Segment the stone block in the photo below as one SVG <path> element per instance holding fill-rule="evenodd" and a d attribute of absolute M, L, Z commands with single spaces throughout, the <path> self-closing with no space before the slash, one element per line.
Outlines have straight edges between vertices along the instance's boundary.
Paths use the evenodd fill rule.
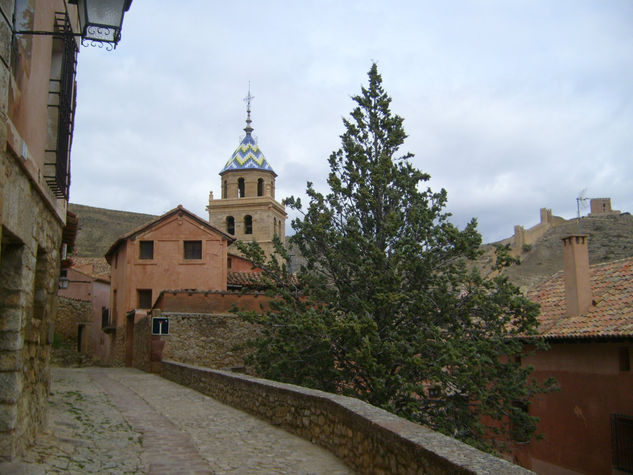
<path fill-rule="evenodd" d="M 20 351 L 2 351 L 0 354 L 0 371 L 16 371 L 21 368 L 22 360 Z"/>
<path fill-rule="evenodd" d="M 21 350 L 24 346 L 24 339 L 22 334 L 18 332 L 12 331 L 8 331 L 4 332 L 0 332 L 0 351 L 12 351 Z"/>
<path fill-rule="evenodd" d="M 13 431 L 17 427 L 18 413 L 16 404 L 0 404 L 0 432 L 4 432 Z"/>
<path fill-rule="evenodd" d="M 17 403 L 22 392 L 23 387 L 21 374 L 17 372 L 2 372 L 0 375 L 0 403 Z"/>
<path fill-rule="evenodd" d="M 23 311 L 18 308 L 7 308 L 0 311 L 0 331 L 19 331 L 24 327 Z"/>

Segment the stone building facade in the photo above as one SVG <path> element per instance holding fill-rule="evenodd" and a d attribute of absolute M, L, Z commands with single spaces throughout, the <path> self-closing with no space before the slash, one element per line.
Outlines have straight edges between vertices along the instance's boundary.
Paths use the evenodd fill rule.
<path fill-rule="evenodd" d="M 277 175 L 267 161 L 252 134 L 250 112 L 250 101 L 251 97 L 249 92 L 246 126 L 244 130 L 246 134 L 230 159 L 220 173 L 221 179 L 221 197 L 215 200 L 211 191 L 208 205 L 209 221 L 212 225 L 245 242 L 257 241 L 266 254 L 273 252 L 273 236 L 277 235 L 283 242 L 285 238 L 285 221 L 287 216 L 284 205 L 275 200 L 275 179 Z M 230 252 L 240 252 L 232 247 Z"/>
<path fill-rule="evenodd" d="M 0 349 L 0 459 L 10 460 L 19 455 L 45 423 L 47 394 L 49 389 L 49 361 L 52 336 L 52 319 L 56 311 L 56 296 L 63 243 L 72 244 L 74 222 L 67 220 L 67 203 L 70 180 L 70 149 L 74 108 L 75 68 L 79 41 L 70 35 L 52 36 L 17 35 L 16 31 L 43 29 L 60 32 L 77 31 L 76 7 L 63 0 L 19 2 L 5 0 L 0 2 Z"/>

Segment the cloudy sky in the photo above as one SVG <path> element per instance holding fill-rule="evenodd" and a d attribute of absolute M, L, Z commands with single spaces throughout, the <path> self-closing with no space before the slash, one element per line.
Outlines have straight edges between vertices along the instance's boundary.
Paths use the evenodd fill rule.
<path fill-rule="evenodd" d="M 408 138 L 402 150 L 414 153 L 414 166 L 431 174 L 431 188 L 448 190 L 448 209 L 459 227 L 475 216 L 486 243 L 512 235 L 514 224 L 536 225 L 541 207 L 551 208 L 554 214 L 568 218 L 576 215 L 576 198 L 583 189 L 586 197 L 611 197 L 614 209 L 633 212 L 633 3 L 629 0 L 497 0 L 412 1 L 396 0 L 242 0 L 224 1 L 192 0 L 135 0 L 125 18 L 122 41 L 114 52 L 82 46 L 78 69 L 78 104 L 73 149 L 71 203 L 160 215 L 180 204 L 204 218 L 209 191 L 220 194 L 219 172 L 243 136 L 246 94 L 251 83 L 254 135 L 277 175 L 277 198 L 303 195 L 307 180 L 326 192 L 327 156 L 341 145 L 342 119 L 354 108 L 351 96 L 359 93 L 373 60 L 377 62 L 385 88 L 393 99 L 392 110 L 403 117 Z"/>

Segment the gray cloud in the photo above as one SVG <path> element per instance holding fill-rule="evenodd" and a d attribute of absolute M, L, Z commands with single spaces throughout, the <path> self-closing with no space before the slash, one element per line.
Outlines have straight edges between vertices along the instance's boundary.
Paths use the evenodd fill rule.
<path fill-rule="evenodd" d="M 328 155 L 339 146 L 342 122 L 353 106 L 350 96 L 359 92 L 372 61 L 377 61 L 395 113 L 404 117 L 409 138 L 402 150 L 415 153 L 414 165 L 432 175 L 431 186 L 448 189 L 448 208 L 459 226 L 476 216 L 486 242 L 511 235 L 514 224 L 534 225 L 540 207 L 553 208 L 554 214 L 574 217 L 576 194 L 585 187 L 589 196 L 611 196 L 615 209 L 633 210 L 630 182 L 633 175 L 633 101 L 633 27 L 633 4 L 624 0 L 608 2 L 573 1 L 475 2 L 359 1 L 258 2 L 253 0 L 225 3 L 186 0 L 176 9 L 164 0 L 136 1 L 126 16 L 122 42 L 114 53 L 83 47 L 79 59 L 79 91 L 73 155 L 71 202 L 157 214 L 181 204 L 203 217 L 210 189 L 219 192 L 218 173 L 239 142 L 245 118 L 244 96 L 251 80 L 255 136 L 278 176 L 277 197 L 303 194 L 306 180 L 325 190 Z"/>

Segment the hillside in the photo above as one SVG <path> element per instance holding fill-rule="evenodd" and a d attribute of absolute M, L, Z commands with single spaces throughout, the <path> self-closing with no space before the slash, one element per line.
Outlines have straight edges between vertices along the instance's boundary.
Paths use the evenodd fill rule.
<path fill-rule="evenodd" d="M 79 217 L 79 228 L 76 245 L 78 257 L 103 257 L 108 248 L 122 235 L 156 218 L 152 215 L 104 209 L 75 204 L 70 204 L 69 209 Z M 578 232 L 578 222 L 574 219 L 560 225 L 551 228 L 533 245 L 520 252 L 521 264 L 510 267 L 506 272 L 510 279 L 522 288 L 527 289 L 540 282 L 562 269 L 562 237 Z M 580 229 L 582 233 L 589 235 L 590 264 L 599 263 L 633 256 L 633 216 L 627 212 L 617 215 L 607 215 L 581 218 Z M 486 244 L 484 248 L 484 254 L 476 263 L 484 273 L 489 272 L 493 254 L 493 244 Z M 293 251 L 293 270 L 297 271 L 302 261 L 296 249 Z"/>
<path fill-rule="evenodd" d="M 98 208 L 69 203 L 69 210 L 79 217 L 79 227 L 76 242 L 76 255 L 80 257 L 103 257 L 111 245 L 122 235 L 156 218 L 156 216 L 152 215 Z"/>
<path fill-rule="evenodd" d="M 562 269 L 562 245 L 561 241 L 563 237 L 580 232 L 589 236 L 589 252 L 590 264 L 595 264 L 633 256 L 633 216 L 627 212 L 617 215 L 606 215 L 581 218 L 579 227 L 576 219 L 570 220 L 564 224 L 551 228 L 526 251 L 520 255 L 521 264 L 507 269 L 506 273 L 513 282 L 523 288 L 530 288 Z"/>

